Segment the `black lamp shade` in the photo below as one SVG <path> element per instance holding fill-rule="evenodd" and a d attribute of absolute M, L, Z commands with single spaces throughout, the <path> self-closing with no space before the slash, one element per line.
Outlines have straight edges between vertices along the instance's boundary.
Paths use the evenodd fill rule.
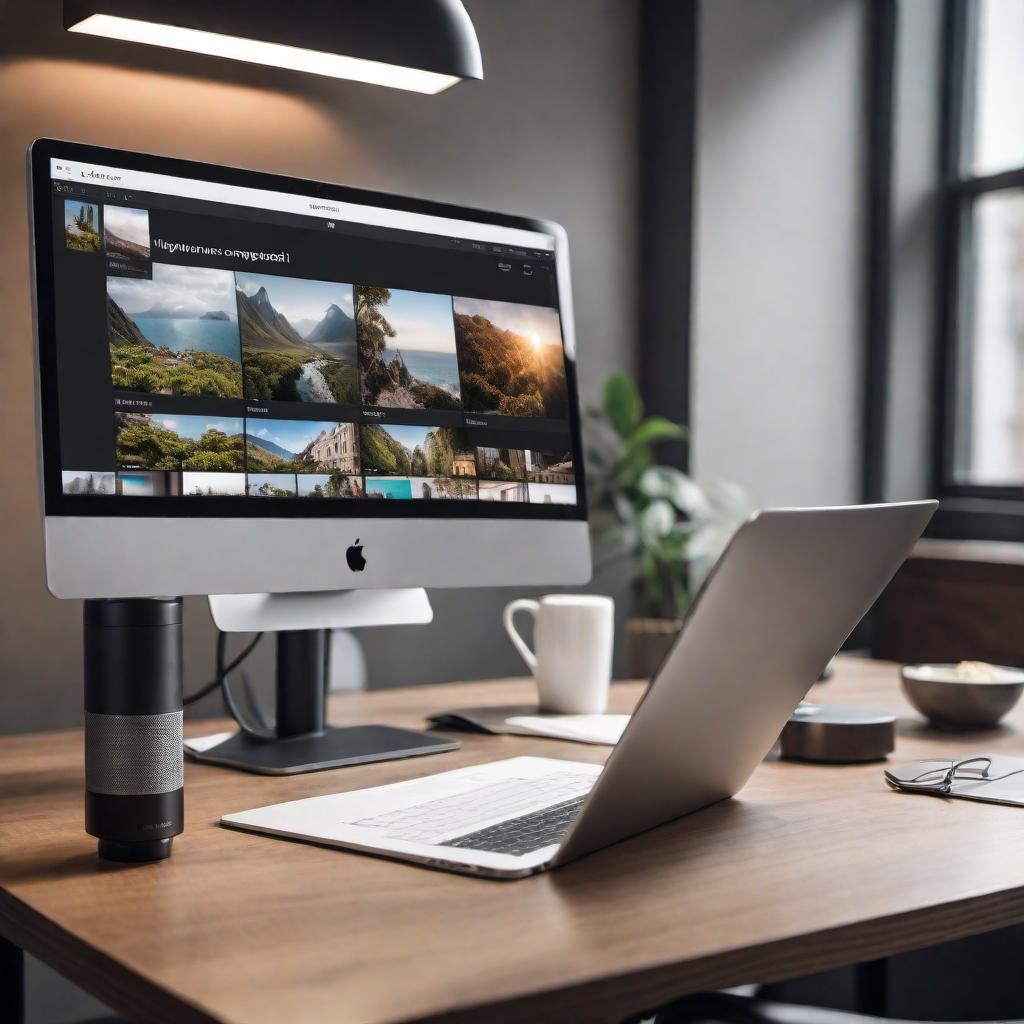
<path fill-rule="evenodd" d="M 423 92 L 438 92 L 462 79 L 483 79 L 481 54 L 473 25 L 460 0 L 222 0 L 64 0 L 64 27 L 70 31 L 113 37 L 315 73 L 387 84 Z"/>

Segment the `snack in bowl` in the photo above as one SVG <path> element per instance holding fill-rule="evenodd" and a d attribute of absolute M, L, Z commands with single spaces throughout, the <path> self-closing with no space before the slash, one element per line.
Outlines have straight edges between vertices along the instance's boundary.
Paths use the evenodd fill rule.
<path fill-rule="evenodd" d="M 910 703 L 936 727 L 951 729 L 993 728 L 1018 701 L 1024 689 L 1024 670 L 974 661 L 963 661 L 959 663 L 906 665 L 901 670 L 902 687 Z"/>

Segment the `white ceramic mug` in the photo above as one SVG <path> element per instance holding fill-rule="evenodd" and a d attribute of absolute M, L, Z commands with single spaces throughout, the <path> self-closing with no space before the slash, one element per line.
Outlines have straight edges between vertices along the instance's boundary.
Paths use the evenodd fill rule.
<path fill-rule="evenodd" d="M 510 602 L 504 610 L 503 622 L 511 640 L 531 670 L 537 682 L 540 709 L 547 711 L 569 714 L 603 714 L 607 708 L 612 661 L 614 601 L 601 595 L 547 595 L 539 601 L 521 599 Z M 515 629 L 514 618 L 518 611 L 528 611 L 535 618 L 534 637 L 535 651 L 531 650 Z"/>

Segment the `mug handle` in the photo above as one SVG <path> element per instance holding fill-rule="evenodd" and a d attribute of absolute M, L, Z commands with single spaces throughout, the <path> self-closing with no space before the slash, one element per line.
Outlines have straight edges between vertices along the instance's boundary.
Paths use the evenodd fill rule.
<path fill-rule="evenodd" d="M 536 673 L 537 659 L 532 651 L 515 628 L 514 621 L 515 614 L 520 611 L 528 611 L 535 619 L 539 609 L 539 602 L 529 599 L 516 599 L 507 604 L 503 613 L 503 621 L 504 627 L 514 645 L 526 663 L 532 673 Z"/>

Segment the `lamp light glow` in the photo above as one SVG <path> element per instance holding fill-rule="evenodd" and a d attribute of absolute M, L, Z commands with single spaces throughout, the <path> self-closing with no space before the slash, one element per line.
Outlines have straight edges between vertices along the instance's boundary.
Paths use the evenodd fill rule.
<path fill-rule="evenodd" d="M 449 88 L 462 79 L 458 76 L 300 47 L 106 14 L 93 14 L 67 28 L 72 32 L 105 37 L 215 56 L 235 60 L 434 95 Z"/>

